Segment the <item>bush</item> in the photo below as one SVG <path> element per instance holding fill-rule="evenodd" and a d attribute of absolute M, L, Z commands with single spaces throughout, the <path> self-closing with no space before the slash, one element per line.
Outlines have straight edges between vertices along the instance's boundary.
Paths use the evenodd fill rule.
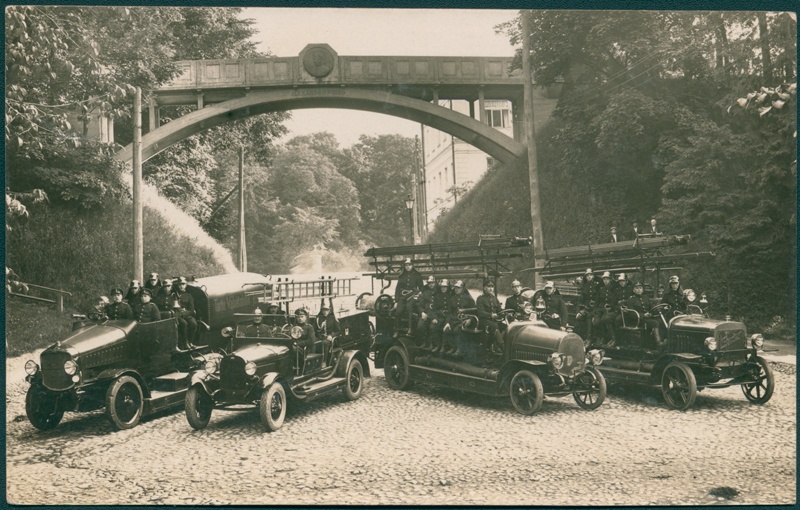
<path fill-rule="evenodd" d="M 45 306 L 24 301 L 20 298 L 14 297 L 6 300 L 6 340 L 8 348 L 6 354 L 9 357 L 19 356 L 53 344 L 57 340 L 64 337 L 71 329 L 73 320 L 71 316 L 73 312 L 61 313 L 52 306 Z"/>

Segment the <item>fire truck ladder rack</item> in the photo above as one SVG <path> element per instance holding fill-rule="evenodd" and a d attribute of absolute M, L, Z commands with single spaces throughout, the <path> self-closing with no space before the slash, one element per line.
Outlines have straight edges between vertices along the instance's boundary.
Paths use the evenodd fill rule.
<path fill-rule="evenodd" d="M 322 299 L 331 299 L 341 297 L 350 297 L 355 296 L 352 290 L 352 282 L 359 277 L 338 278 L 330 276 L 317 279 L 295 280 L 290 276 L 277 277 L 273 283 L 259 284 L 262 288 L 259 290 L 245 291 L 245 295 L 258 295 L 259 303 L 289 303 L 297 300 Z"/>
<path fill-rule="evenodd" d="M 713 252 L 678 253 L 672 254 L 663 252 L 665 248 L 688 244 L 692 238 L 687 235 L 671 235 L 673 236 L 641 237 L 635 241 L 578 246 L 545 250 L 546 261 L 543 267 L 530 269 L 530 271 L 540 272 L 544 278 L 566 278 L 583 274 L 586 268 L 591 267 L 594 271 L 631 272 L 639 271 L 643 273 L 651 271 L 658 273 L 665 270 L 678 269 L 680 262 L 697 258 L 714 258 Z"/>
<path fill-rule="evenodd" d="M 374 278 L 387 281 L 396 280 L 403 269 L 403 260 L 407 257 L 413 259 L 414 267 L 423 274 L 452 279 L 496 277 L 512 273 L 502 261 L 524 257 L 524 253 L 510 252 L 511 249 L 531 247 L 532 238 L 502 237 L 498 235 L 480 235 L 478 242 L 462 242 L 375 248 L 370 248 L 364 255 L 373 259 L 368 264 L 374 268 L 374 272 L 363 274 Z"/>

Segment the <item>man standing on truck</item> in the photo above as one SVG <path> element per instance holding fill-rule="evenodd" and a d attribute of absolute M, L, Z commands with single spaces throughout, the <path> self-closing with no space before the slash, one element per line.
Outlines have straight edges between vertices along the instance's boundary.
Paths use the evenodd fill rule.
<path fill-rule="evenodd" d="M 198 326 L 195 317 L 195 309 L 193 297 L 186 291 L 188 280 L 182 276 L 177 279 L 177 289 L 173 292 L 174 300 L 174 304 L 178 321 L 180 348 L 186 350 L 194 348 L 193 342 Z"/>
<path fill-rule="evenodd" d="M 409 336 L 411 333 L 412 323 L 413 301 L 423 289 L 424 285 L 423 279 L 420 273 L 415 269 L 414 270 L 411 258 L 405 258 L 403 264 L 403 269 L 398 278 L 395 291 L 395 309 L 396 333 L 404 324 L 407 329 Z"/>
<path fill-rule="evenodd" d="M 483 284 L 483 294 L 477 298 L 476 303 L 477 310 L 476 314 L 479 320 L 479 328 L 487 331 L 492 342 L 492 351 L 496 354 L 502 354 L 503 350 L 503 339 L 501 331 L 506 330 L 506 325 L 502 320 L 500 313 L 501 309 L 501 305 L 495 294 L 495 285 L 493 281 L 487 278 Z"/>

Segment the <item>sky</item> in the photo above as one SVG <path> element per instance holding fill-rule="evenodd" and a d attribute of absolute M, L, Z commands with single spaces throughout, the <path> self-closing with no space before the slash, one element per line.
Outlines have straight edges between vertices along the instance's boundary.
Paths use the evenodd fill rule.
<path fill-rule="evenodd" d="M 506 36 L 495 34 L 494 27 L 515 17 L 517 10 L 382 9 L 286 8 L 245 8 L 242 16 L 256 21 L 258 49 L 280 57 L 297 56 L 308 43 L 327 43 L 340 55 L 414 56 L 419 55 L 442 56 L 512 56 L 514 51 Z M 293 111 L 291 120 L 285 123 L 290 132 L 280 142 L 296 136 L 323 131 L 333 132 L 342 147 L 348 147 L 357 142 L 361 135 L 399 134 L 411 137 L 420 134 L 420 125 L 403 119 L 375 113 L 332 109 L 305 109 Z"/>

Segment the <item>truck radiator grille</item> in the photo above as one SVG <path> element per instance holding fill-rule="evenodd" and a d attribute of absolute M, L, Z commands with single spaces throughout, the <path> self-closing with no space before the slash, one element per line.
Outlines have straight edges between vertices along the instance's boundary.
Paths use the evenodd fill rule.
<path fill-rule="evenodd" d="M 64 363 L 72 357 L 66 352 L 43 352 L 41 356 L 43 384 L 48 388 L 55 391 L 62 391 L 71 388 L 74 384 L 71 379 L 71 376 L 64 371 Z"/>
<path fill-rule="evenodd" d="M 233 391 L 238 390 L 240 391 L 246 387 L 247 380 L 249 379 L 244 370 L 245 362 L 241 357 L 226 357 L 221 360 L 220 367 L 220 385 L 222 390 L 227 391 Z"/>

